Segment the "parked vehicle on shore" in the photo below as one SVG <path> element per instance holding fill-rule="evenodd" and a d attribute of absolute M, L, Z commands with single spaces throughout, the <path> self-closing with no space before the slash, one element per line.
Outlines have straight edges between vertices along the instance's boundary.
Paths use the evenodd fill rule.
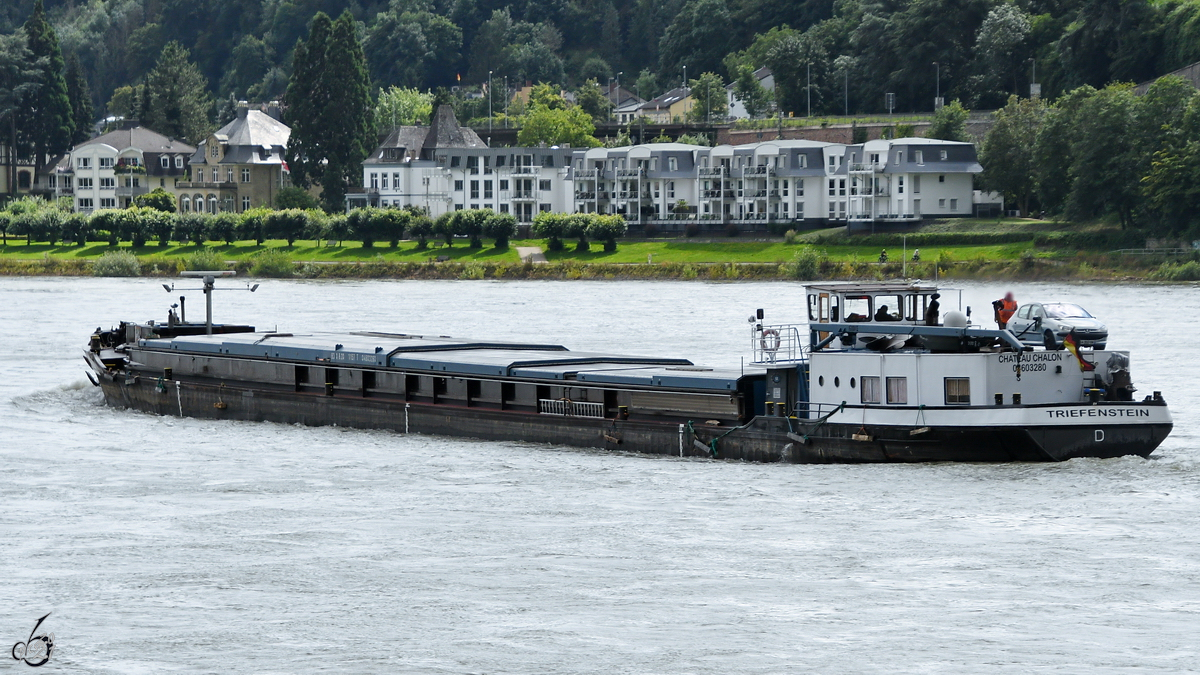
<path fill-rule="evenodd" d="M 1102 350 L 1107 346 L 1108 332 L 1106 325 L 1078 304 L 1064 302 L 1035 302 L 1022 305 L 1009 323 L 1008 329 L 1025 344 L 1044 347 L 1048 349 L 1062 349 L 1065 337 L 1074 331 L 1079 346 Z"/>

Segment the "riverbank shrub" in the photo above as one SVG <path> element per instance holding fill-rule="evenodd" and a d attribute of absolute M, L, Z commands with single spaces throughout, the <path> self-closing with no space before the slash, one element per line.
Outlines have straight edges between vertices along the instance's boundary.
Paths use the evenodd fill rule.
<path fill-rule="evenodd" d="M 183 265 L 186 270 L 196 271 L 227 270 L 227 264 L 221 254 L 210 248 L 202 248 L 183 259 Z"/>
<path fill-rule="evenodd" d="M 1174 263 L 1168 262 L 1164 263 L 1150 274 L 1149 278 L 1156 280 L 1173 282 L 1194 281 L 1200 281 L 1200 262 L 1194 260 L 1181 263 Z"/>
<path fill-rule="evenodd" d="M 790 262 L 785 265 L 785 273 L 788 277 L 799 280 L 808 281 L 817 279 L 823 262 L 829 259 L 825 252 L 817 250 L 814 246 L 805 245 L 798 249 Z"/>
<path fill-rule="evenodd" d="M 133 253 L 126 251 L 109 251 L 100 256 L 93 265 L 93 272 L 94 276 L 111 277 L 134 277 L 141 275 L 141 264 L 138 258 Z"/>
<path fill-rule="evenodd" d="M 296 266 L 292 258 L 284 252 L 277 249 L 267 249 L 258 253 L 252 258 L 249 271 L 251 276 L 271 278 L 290 278 L 296 275 Z"/>

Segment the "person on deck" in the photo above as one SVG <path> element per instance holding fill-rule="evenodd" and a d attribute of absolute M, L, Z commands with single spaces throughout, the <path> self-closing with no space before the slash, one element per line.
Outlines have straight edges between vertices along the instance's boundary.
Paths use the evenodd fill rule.
<path fill-rule="evenodd" d="M 939 325 L 940 301 L 939 303 L 940 294 L 934 293 L 931 297 L 931 301 L 928 306 L 925 313 L 925 324 L 928 326 L 935 326 Z"/>
<path fill-rule="evenodd" d="M 878 322 L 887 321 L 893 321 L 898 319 L 889 313 L 887 305 L 881 305 L 875 315 L 874 320 Z"/>
<path fill-rule="evenodd" d="M 992 302 L 995 313 L 995 319 L 1000 330 L 1006 329 L 1009 321 L 1015 313 L 1017 309 L 1017 304 L 1012 292 L 1007 292 L 1003 299 Z"/>

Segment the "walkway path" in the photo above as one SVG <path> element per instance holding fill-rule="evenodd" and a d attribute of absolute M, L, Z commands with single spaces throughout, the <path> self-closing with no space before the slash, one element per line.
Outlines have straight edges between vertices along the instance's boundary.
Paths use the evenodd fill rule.
<path fill-rule="evenodd" d="M 519 245 L 516 249 L 520 258 L 523 263 L 544 264 L 548 262 L 541 248 L 539 247 L 521 247 Z"/>

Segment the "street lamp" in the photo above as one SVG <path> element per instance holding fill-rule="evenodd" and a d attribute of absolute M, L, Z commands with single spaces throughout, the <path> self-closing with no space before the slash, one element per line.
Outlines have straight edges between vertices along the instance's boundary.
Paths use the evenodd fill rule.
<path fill-rule="evenodd" d="M 940 62 L 934 62 L 936 76 L 935 77 L 936 81 L 935 96 L 934 111 L 936 112 L 939 106 L 939 102 L 941 101 L 940 92 Z"/>
<path fill-rule="evenodd" d="M 493 100 L 492 79 L 493 71 L 489 70 L 488 79 L 488 95 L 489 117 L 489 134 L 493 128 Z"/>
<path fill-rule="evenodd" d="M 806 65 L 806 87 L 807 109 L 807 117 L 811 118 L 811 62 Z"/>
<path fill-rule="evenodd" d="M 615 99 L 613 103 L 614 114 L 618 113 L 617 108 L 619 107 L 621 99 L 621 91 L 620 78 L 624 71 L 618 71 L 616 78 L 616 90 Z M 620 122 L 619 115 L 616 120 Z"/>

